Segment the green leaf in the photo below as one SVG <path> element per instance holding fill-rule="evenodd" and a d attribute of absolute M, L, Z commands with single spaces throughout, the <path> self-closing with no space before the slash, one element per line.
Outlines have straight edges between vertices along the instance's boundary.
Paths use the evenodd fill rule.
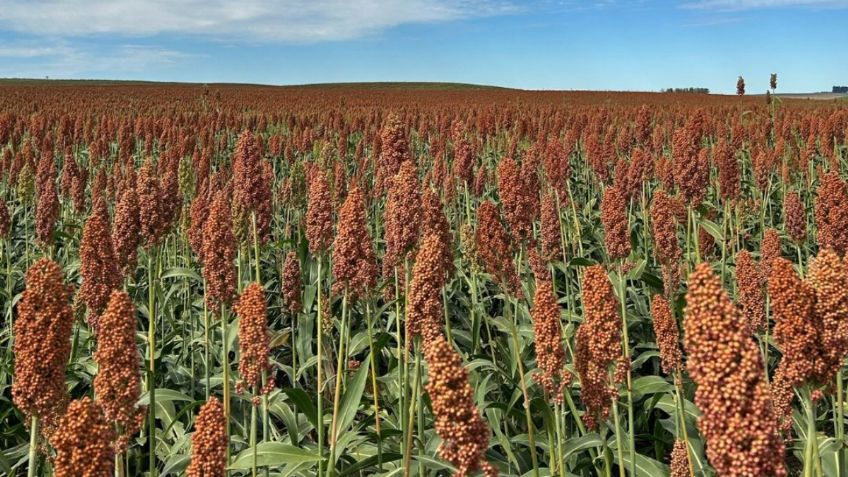
<path fill-rule="evenodd" d="M 570 260 L 569 265 L 570 266 L 591 266 L 596 264 L 596 262 L 582 257 L 575 257 Z"/>
<path fill-rule="evenodd" d="M 355 418 L 365 387 L 369 370 L 370 361 L 365 361 L 350 381 L 342 399 L 338 420 L 337 435 L 346 431 Z"/>
<path fill-rule="evenodd" d="M 668 466 L 657 461 L 637 453 L 635 456 L 635 460 L 633 463 L 636 475 L 647 477 L 664 477 L 668 476 L 670 471 Z M 625 469 L 629 469 L 631 465 L 631 454 L 625 448 L 623 456 Z M 613 452 L 616 462 L 618 463 L 618 452 Z"/>
<path fill-rule="evenodd" d="M 162 476 L 173 475 L 182 475 L 188 465 L 190 461 L 190 457 L 186 455 L 181 455 L 177 454 L 172 456 L 167 462 L 160 475 Z"/>
<path fill-rule="evenodd" d="M 194 269 L 179 267 L 175 267 L 167 270 L 161 275 L 160 279 L 164 280 L 165 279 L 179 277 L 183 277 L 202 282 L 202 278 Z"/>
<path fill-rule="evenodd" d="M 339 477 L 344 477 L 356 475 L 361 471 L 368 468 L 376 466 L 379 464 L 379 456 L 373 456 L 358 462 L 350 467 L 346 467 L 343 472 L 338 473 Z M 383 454 L 382 458 L 383 460 L 383 464 L 384 464 L 402 459 L 402 454 L 389 452 Z"/>
<path fill-rule="evenodd" d="M 633 380 L 632 387 L 634 392 L 638 395 L 647 395 L 659 393 L 666 393 L 674 391 L 674 386 L 666 381 L 665 379 L 659 376 L 643 376 Z"/>
<path fill-rule="evenodd" d="M 571 455 L 577 452 L 592 448 L 601 447 L 604 445 L 604 440 L 596 433 L 590 433 L 583 436 L 567 439 L 564 444 L 563 449 L 564 459 L 567 459 Z"/>
<path fill-rule="evenodd" d="M 173 401 L 193 401 L 193 399 L 185 394 L 177 391 L 165 388 L 157 388 L 155 391 L 155 398 L 157 403 Z M 145 392 L 140 398 L 137 405 L 146 406 L 150 404 L 149 392 Z"/>
<path fill-rule="evenodd" d="M 280 390 L 297 406 L 297 410 L 305 415 L 308 420 L 312 423 L 315 428 L 318 428 L 317 414 L 317 410 L 311 398 L 307 393 L 300 389 L 287 388 Z"/>
<path fill-rule="evenodd" d="M 673 396 L 666 394 L 659 399 L 656 404 L 655 407 L 659 408 L 670 415 L 675 415 L 677 408 Z M 700 415 L 700 412 L 693 402 L 683 399 L 684 408 L 684 412 L 687 422 L 695 423 Z"/>
<path fill-rule="evenodd" d="M 256 458 L 257 466 L 263 466 L 275 467 L 290 464 L 298 464 L 310 462 L 316 463 L 322 459 L 316 452 L 305 449 L 278 442 L 264 442 L 256 445 Z M 252 469 L 253 465 L 254 455 L 253 449 L 247 449 L 239 454 L 229 468 L 232 470 L 241 470 Z"/>
<path fill-rule="evenodd" d="M 710 234 L 716 241 L 720 243 L 724 241 L 724 234 L 721 227 L 717 224 L 707 219 L 701 218 L 698 222 L 700 226 Z"/>

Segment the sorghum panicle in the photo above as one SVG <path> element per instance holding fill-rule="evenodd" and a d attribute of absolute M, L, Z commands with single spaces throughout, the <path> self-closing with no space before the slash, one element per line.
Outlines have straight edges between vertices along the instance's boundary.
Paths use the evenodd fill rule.
<path fill-rule="evenodd" d="M 206 404 L 202 406 L 195 421 L 195 431 L 192 436 L 192 450 L 191 461 L 186 471 L 187 477 L 222 477 L 226 476 L 228 438 L 226 432 L 226 420 L 223 407 L 215 397 L 210 397 Z"/>
<path fill-rule="evenodd" d="M 509 226 L 512 237 L 517 243 L 532 236 L 532 224 L 533 216 L 530 212 L 532 202 L 535 198 L 537 191 L 528 190 L 525 184 L 526 179 L 521 172 L 517 163 L 510 157 L 506 157 L 499 162 L 497 170 L 498 174 L 498 192 L 503 210 L 503 214 Z"/>
<path fill-rule="evenodd" d="M 609 260 L 625 259 L 631 252 L 630 233 L 627 209 L 628 205 L 623 193 L 618 186 L 607 187 L 604 193 L 601 205 L 601 218 L 604 230 L 604 240 Z"/>
<path fill-rule="evenodd" d="M 247 285 L 233 307 L 239 318 L 239 349 L 240 353 L 239 368 L 240 379 L 236 384 L 236 392 L 243 392 L 248 389 L 252 389 L 258 394 L 267 394 L 270 390 L 273 383 L 271 379 L 267 380 L 268 387 L 260 390 L 263 371 L 267 372 L 271 370 L 269 358 L 270 352 L 270 335 L 267 322 L 267 308 L 264 290 L 260 284 L 255 282 Z M 258 404 L 258 396 L 254 396 L 254 405 Z"/>
<path fill-rule="evenodd" d="M 840 177 L 838 171 L 833 170 L 821 176 L 821 182 L 817 190 L 814 215 L 817 228 L 817 240 L 821 249 L 830 248 L 843 257 L 848 249 L 848 210 L 845 206 L 848 201 L 848 186 Z"/>
<path fill-rule="evenodd" d="M 806 213 L 805 208 L 797 192 L 793 191 L 786 194 L 784 202 L 784 220 L 786 229 L 789 235 L 796 244 L 802 243 L 806 237 Z"/>
<path fill-rule="evenodd" d="M 319 168 L 315 168 L 312 173 L 309 185 L 308 200 L 306 219 L 306 234 L 311 254 L 317 254 L 327 251 L 332 244 L 333 238 L 333 203 L 325 175 Z"/>
<path fill-rule="evenodd" d="M 670 303 L 667 299 L 660 295 L 655 295 L 651 301 L 651 315 L 657 344 L 659 348 L 662 366 L 663 371 L 667 374 L 671 374 L 682 369 L 682 352 L 680 346 L 680 339 L 677 321 L 673 315 Z"/>
<path fill-rule="evenodd" d="M 676 210 L 677 201 L 673 200 L 664 190 L 660 189 L 654 193 L 650 209 L 650 221 L 654 245 L 654 254 L 662 266 L 663 280 L 666 298 L 672 299 L 679 287 L 679 270 L 682 254 L 677 235 L 678 220 Z"/>
<path fill-rule="evenodd" d="M 745 250 L 741 250 L 736 257 L 736 271 L 735 275 L 737 284 L 738 298 L 744 316 L 752 334 L 760 331 L 766 326 L 765 296 L 764 292 L 765 280 L 751 254 Z"/>
<path fill-rule="evenodd" d="M 818 333 L 816 328 L 819 321 L 815 315 L 816 297 L 814 289 L 798 277 L 791 262 L 783 258 L 774 259 L 768 281 L 768 293 L 770 298 L 772 314 L 775 322 L 773 337 L 783 356 L 780 364 L 786 371 L 787 378 L 797 387 L 811 378 L 819 365 L 819 349 L 817 337 Z"/>
<path fill-rule="evenodd" d="M 428 367 L 428 379 L 426 390 L 430 398 L 435 419 L 434 427 L 442 441 L 438 449 L 440 456 L 454 465 L 457 469 L 453 476 L 466 477 L 478 469 L 487 477 L 495 477 L 497 473 L 494 467 L 485 460 L 489 439 L 489 430 L 474 403 L 474 391 L 468 381 L 468 372 L 463 368 L 461 357 L 444 338 L 440 337 L 425 345 L 424 352 Z"/>
<path fill-rule="evenodd" d="M 815 315 L 816 298 L 815 292 L 809 284 L 802 282 L 793 269 L 792 263 L 783 258 L 778 258 L 773 261 L 771 272 L 768 278 L 768 291 L 771 302 L 771 308 L 775 323 L 774 330 L 774 339 L 782 354 L 773 385 L 772 398 L 781 429 L 786 435 L 791 428 L 792 420 L 791 402 L 793 397 L 792 388 L 800 387 L 815 377 L 823 367 L 819 337 L 820 320 Z"/>
<path fill-rule="evenodd" d="M 232 231 L 232 225 L 229 196 L 226 190 L 222 190 L 216 193 L 209 210 L 209 214 L 204 226 L 203 249 L 203 275 L 206 281 L 206 299 L 209 309 L 216 310 L 221 304 L 230 304 L 235 290 L 236 274 L 234 261 L 236 257 L 236 241 Z"/>
<path fill-rule="evenodd" d="M 293 250 L 287 254 L 284 265 L 283 272 L 283 284 L 282 289 L 283 303 L 290 314 L 297 314 L 302 308 L 301 292 L 302 286 L 302 281 L 300 263 L 296 252 Z"/>
<path fill-rule="evenodd" d="M 513 252 L 513 246 L 500 218 L 498 211 L 494 203 L 489 200 L 485 200 L 479 206 L 477 212 L 476 246 L 478 255 L 485 269 L 503 289 L 517 297 L 522 296 L 521 282 L 512 260 Z"/>
<path fill-rule="evenodd" d="M 774 261 L 781 256 L 781 246 L 779 232 L 773 228 L 767 228 L 764 233 L 760 254 L 762 271 L 764 277 L 769 277 L 771 273 L 771 266 Z"/>
<path fill-rule="evenodd" d="M 120 287 L 122 279 L 115 253 L 112 246 L 112 238 L 110 233 L 108 217 L 104 202 L 100 198 L 98 205 L 94 207 L 84 227 L 79 253 L 80 259 L 80 274 L 82 278 L 82 283 L 77 294 L 77 299 L 86 305 L 89 311 L 88 320 L 96 332 L 98 328 L 97 324 L 99 315 L 103 312 L 109 300 L 112 291 Z"/>
<path fill-rule="evenodd" d="M 137 259 L 137 251 L 141 241 L 138 197 L 134 187 L 127 187 L 123 192 L 116 205 L 112 228 L 112 243 L 117 266 L 123 275 L 127 275 L 134 266 Z"/>
<path fill-rule="evenodd" d="M 537 378 L 545 393 L 546 398 L 555 403 L 561 404 L 563 399 L 563 390 L 571 383 L 571 375 L 565 368 L 565 356 L 560 319 L 560 311 L 552 285 L 550 281 L 537 278 L 533 306 L 531 312 L 533 323 L 537 366 L 541 371 Z"/>
<path fill-rule="evenodd" d="M 818 379 L 823 384 L 832 382 L 836 373 L 840 369 L 845 358 L 848 353 L 848 266 L 834 251 L 826 249 L 821 251 L 810 263 L 808 281 L 815 291 L 816 297 L 815 314 L 820 326 L 820 334 L 819 338 L 821 354 L 824 366 Z"/>
<path fill-rule="evenodd" d="M 671 453 L 670 470 L 670 477 L 688 477 L 691 475 L 687 453 L 687 448 L 686 441 L 680 439 L 676 439 Z"/>
<path fill-rule="evenodd" d="M 139 215 L 140 235 L 144 240 L 143 246 L 148 248 L 158 243 L 164 235 L 166 219 L 163 215 L 160 184 L 152 159 L 149 159 L 143 163 L 138 173 L 136 191 L 139 209 Z"/>
<path fill-rule="evenodd" d="M 431 234 L 435 234 L 439 237 L 440 249 L 441 269 L 448 275 L 452 273 L 454 268 L 453 259 L 453 236 L 451 231 L 451 227 L 445 215 L 442 203 L 438 195 L 433 189 L 426 187 L 421 198 L 422 208 L 421 213 L 422 217 L 421 224 L 421 238 Z"/>
<path fill-rule="evenodd" d="M 417 243 L 421 225 L 421 197 L 416 168 L 412 161 L 405 161 L 401 165 L 399 170 L 391 182 L 392 186 L 389 190 L 384 215 L 384 238 L 386 245 L 386 251 L 383 261 L 383 277 L 388 280 L 393 276 L 396 267 L 402 264 L 407 255 Z"/>
<path fill-rule="evenodd" d="M 17 307 L 17 318 L 14 323 L 15 378 L 12 384 L 13 403 L 29 418 L 34 415 L 40 419 L 44 435 L 49 435 L 63 413 L 69 398 L 65 383 L 65 369 L 70 357 L 71 345 L 71 334 L 74 317 L 70 304 L 72 291 L 64 283 L 61 269 L 57 264 L 43 257 L 30 267 L 26 274 L 26 288 Z"/>
<path fill-rule="evenodd" d="M 612 400 L 618 397 L 610 378 L 611 367 L 617 363 L 622 355 L 621 344 L 621 319 L 618 302 L 606 272 L 602 266 L 596 264 L 586 269 L 583 280 L 582 296 L 584 317 L 575 337 L 575 365 L 581 381 L 581 398 L 587 408 L 583 418 L 589 428 L 595 429 L 607 418 Z"/>
<path fill-rule="evenodd" d="M 54 181 L 50 178 L 45 180 L 38 189 L 38 195 L 36 209 L 36 240 L 42 246 L 48 246 L 52 245 L 54 232 L 59 215 L 60 206 Z"/>
<path fill-rule="evenodd" d="M 353 187 L 339 212 L 338 231 L 335 237 L 332 256 L 334 282 L 333 287 L 336 292 L 346 291 L 351 292 L 354 296 L 362 294 L 369 288 L 373 287 L 376 281 L 377 269 L 372 242 L 368 232 L 365 205 L 363 194 L 359 187 Z"/>
<path fill-rule="evenodd" d="M 687 356 L 687 370 L 697 386 L 695 400 L 702 413 L 697 423 L 707 443 L 707 457 L 719 475 L 743 477 L 765 475 L 781 477 L 787 475 L 783 464 L 784 446 L 778 432 L 777 419 L 772 407 L 768 387 L 764 380 L 764 368 L 759 349 L 751 338 L 747 323 L 728 297 L 709 264 L 703 263 L 698 265 L 690 276 L 684 325 L 684 345 Z"/>
<path fill-rule="evenodd" d="M 713 159 L 717 166 L 719 178 L 719 186 L 721 197 L 727 201 L 733 201 L 739 197 L 741 189 L 739 163 L 734 152 L 725 140 L 719 140 L 713 151 Z"/>
<path fill-rule="evenodd" d="M 10 234 L 11 230 L 11 220 L 9 210 L 7 205 L 4 200 L 0 200 L 0 238 L 6 237 Z"/>
<path fill-rule="evenodd" d="M 114 473 L 115 450 L 112 445 L 114 433 L 111 423 L 107 420 L 98 404 L 86 396 L 81 399 L 71 402 L 55 433 L 51 436 L 50 441 L 56 452 L 54 463 L 54 474 L 58 477 L 73 477 L 77 476 L 94 477 L 112 477 Z"/>
<path fill-rule="evenodd" d="M 425 344 L 441 336 L 444 319 L 444 315 L 441 290 L 445 283 L 446 276 L 441 258 L 441 239 L 438 235 L 430 234 L 424 238 L 418 251 L 412 273 L 412 278 L 409 289 L 409 301 L 406 320 L 406 331 L 408 339 L 421 334 Z"/>
<path fill-rule="evenodd" d="M 112 292 L 107 306 L 100 318 L 96 350 L 93 356 L 98 365 L 98 372 L 94 379 L 94 391 L 108 421 L 118 424 L 121 432 L 115 443 L 116 452 L 121 453 L 125 450 L 129 441 L 142 426 L 146 410 L 135 406 L 141 394 L 140 363 L 141 358 L 136 343 L 136 310 L 127 292 L 117 290 Z"/>
<path fill-rule="evenodd" d="M 257 237 L 261 244 L 269 239 L 272 210 L 272 175 L 261 158 L 261 147 L 251 131 L 245 130 L 239 136 L 233 158 L 233 218 L 235 222 L 234 232 L 241 242 L 251 242 L 253 216 L 255 216 Z"/>
<path fill-rule="evenodd" d="M 380 181 L 378 181 L 378 192 L 381 193 L 390 187 L 393 179 L 399 170 L 402 163 L 413 160 L 409 147 L 405 125 L 401 121 L 395 113 L 391 113 L 386 119 L 380 134 L 381 143 L 380 156 L 380 161 L 378 164 L 378 172 Z"/>

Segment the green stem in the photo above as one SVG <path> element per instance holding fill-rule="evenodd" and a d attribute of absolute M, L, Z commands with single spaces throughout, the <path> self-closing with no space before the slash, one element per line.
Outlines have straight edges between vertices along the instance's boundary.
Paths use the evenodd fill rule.
<path fill-rule="evenodd" d="M 155 298 L 156 292 L 156 280 L 154 266 L 154 259 L 155 249 L 151 248 L 148 252 L 148 319 L 149 323 L 148 328 L 148 370 L 149 416 L 148 425 L 149 429 L 148 436 L 149 458 L 149 472 L 151 477 L 155 477 L 157 471 L 156 466 L 156 426 L 155 367 L 155 354 L 156 344 L 155 340 L 156 318 Z"/>
<path fill-rule="evenodd" d="M 221 320 L 222 344 L 223 389 L 223 399 L 224 415 L 226 423 L 225 432 L 228 437 L 230 436 L 230 419 L 231 413 L 230 390 L 230 370 L 229 355 L 228 332 L 228 316 L 225 304 L 222 303 L 220 308 Z M 230 460 L 230 448 L 228 444 L 226 451 L 228 465 Z"/>
<path fill-rule="evenodd" d="M 257 416 L 256 407 L 258 407 L 251 402 L 251 417 L 250 440 L 250 446 L 253 451 L 252 468 L 252 477 L 257 477 Z"/>
<path fill-rule="evenodd" d="M 625 477 L 625 465 L 623 449 L 624 445 L 621 438 L 622 430 L 620 424 L 620 422 L 617 399 L 613 397 L 612 401 L 614 425 L 614 430 L 617 448 L 617 452 L 619 461 L 619 473 L 620 477 Z M 610 377 L 614 382 L 614 376 L 611 372 Z M 631 461 L 634 460 L 631 454 Z M 634 473 L 631 477 L 635 477 Z"/>
<path fill-rule="evenodd" d="M 366 301 L 366 320 L 368 328 L 369 352 L 370 369 L 373 399 L 374 403 L 375 429 L 378 441 L 378 468 L 381 473 L 383 470 L 383 448 L 379 401 L 379 390 L 377 382 L 375 350 L 373 336 L 373 327 L 370 309 L 370 302 Z"/>
<path fill-rule="evenodd" d="M 409 410 L 406 433 L 403 467 L 405 477 L 409 477 L 413 440 L 413 431 L 415 416 L 415 407 L 418 400 L 410 399 Z M 420 381 L 420 351 L 417 346 L 415 351 L 416 359 L 414 369 L 414 379 L 412 389 L 413 393 L 417 393 Z"/>
<path fill-rule="evenodd" d="M 345 343 L 347 331 L 348 314 L 347 312 L 348 294 L 345 290 L 342 303 L 342 309 L 341 326 L 339 332 L 339 346 L 337 360 L 335 389 L 334 390 L 333 413 L 331 424 L 329 459 L 328 464 L 328 475 L 333 476 L 335 472 L 336 447 L 338 435 L 338 416 L 340 403 L 342 383 L 342 377 L 344 373 L 345 365 Z"/>
<path fill-rule="evenodd" d="M 629 335 L 627 319 L 626 292 L 626 276 L 623 269 L 623 265 L 619 263 L 620 295 L 620 301 L 622 320 L 622 336 L 624 356 L 627 364 L 626 377 L 628 414 L 629 449 L 631 454 L 630 471 L 630 476 L 635 476 L 635 430 L 633 404 L 631 361 L 631 356 L 629 344 Z"/>
<path fill-rule="evenodd" d="M 807 439 L 805 451 L 804 468 L 804 477 L 813 477 L 816 463 L 814 463 L 817 445 L 815 414 L 814 404 L 808 390 L 804 392 L 805 403 L 805 408 L 807 416 Z"/>
<path fill-rule="evenodd" d="M 838 463 L 837 468 L 839 477 L 843 476 L 845 465 L 845 446 L 844 442 L 845 438 L 844 429 L 844 395 L 842 371 L 841 366 L 836 375 L 836 384 L 835 421 L 835 431 L 837 440 L 839 444 L 838 451 Z"/>
<path fill-rule="evenodd" d="M 31 420 L 29 454 L 28 467 L 28 477 L 35 477 L 36 475 L 38 460 L 38 444 L 39 424 L 39 420 L 37 416 L 33 415 Z"/>
<path fill-rule="evenodd" d="M 512 335 L 515 358 L 518 366 L 520 385 L 523 394 L 525 419 L 527 427 L 528 437 L 528 443 L 531 453 L 531 460 L 533 467 L 533 472 L 535 477 L 540 477 L 537 455 L 533 421 L 530 406 L 529 394 L 526 383 L 523 363 L 520 353 L 518 333 L 518 304 L 517 299 L 514 299 L 513 307 L 514 313 L 513 320 Z"/>
<path fill-rule="evenodd" d="M 204 298 L 203 303 L 204 338 L 204 353 L 205 391 L 205 395 L 207 402 L 210 396 L 210 346 L 211 348 L 210 339 L 210 323 L 208 311 L 208 306 Z M 206 282 L 204 277 L 204 291 L 206 288 Z"/>
<path fill-rule="evenodd" d="M 318 259 L 317 274 L 317 316 L 315 325 L 317 328 L 317 379 L 316 389 L 317 405 L 317 422 L 318 454 L 321 458 L 318 463 L 318 477 L 322 477 L 324 473 L 323 461 L 324 437 L 323 395 L 323 322 L 322 318 L 323 308 L 322 301 L 323 297 L 322 288 L 322 266 L 323 258 L 319 255 Z"/>
<path fill-rule="evenodd" d="M 686 453 L 690 477 L 694 477 L 694 469 L 691 451 L 691 446 L 688 434 L 687 424 L 685 418 L 685 410 L 682 392 L 679 380 L 681 379 L 679 373 L 672 378 L 675 380 L 675 395 L 677 403 L 677 409 L 679 416 L 679 424 L 686 447 Z"/>

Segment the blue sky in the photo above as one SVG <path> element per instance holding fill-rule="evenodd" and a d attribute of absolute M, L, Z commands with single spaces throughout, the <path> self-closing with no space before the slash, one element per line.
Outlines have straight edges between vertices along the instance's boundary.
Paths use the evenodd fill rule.
<path fill-rule="evenodd" d="M 580 89 L 657 90 L 667 87 L 701 86 L 716 92 L 734 92 L 737 75 L 744 75 L 750 92 L 765 92 L 770 72 L 779 73 L 779 90 L 790 92 L 828 91 L 833 84 L 848 84 L 848 0 L 593 0 L 252 0 L 237 2 L 222 0 L 0 0 L 0 77 L 102 78 L 200 82 L 239 82 L 277 84 L 356 81 L 444 81 L 478 83 L 534 89 Z"/>

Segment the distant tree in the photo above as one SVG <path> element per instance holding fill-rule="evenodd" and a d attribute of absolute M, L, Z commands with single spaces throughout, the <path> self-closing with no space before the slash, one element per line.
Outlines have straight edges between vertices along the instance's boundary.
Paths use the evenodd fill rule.
<path fill-rule="evenodd" d="M 705 94 L 709 94 L 709 88 L 691 87 L 687 88 L 668 88 L 661 90 L 661 92 L 668 93 L 690 93 Z"/>
<path fill-rule="evenodd" d="M 776 90 L 777 84 L 777 74 L 775 73 L 771 73 L 770 78 L 770 87 L 772 91 Z"/>
<path fill-rule="evenodd" d="M 737 95 L 741 96 L 745 94 L 745 82 L 741 74 L 738 78 L 736 87 L 736 91 Z"/>
<path fill-rule="evenodd" d="M 832 92 L 835 93 L 839 93 L 844 94 L 848 93 L 848 86 L 833 86 Z"/>

